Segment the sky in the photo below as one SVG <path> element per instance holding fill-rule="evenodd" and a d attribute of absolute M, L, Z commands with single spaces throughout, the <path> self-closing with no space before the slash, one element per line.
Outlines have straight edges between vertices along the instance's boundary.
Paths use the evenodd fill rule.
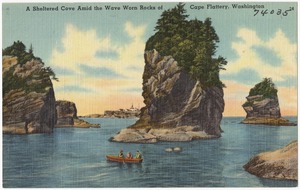
<path fill-rule="evenodd" d="M 154 29 L 157 20 L 163 11 L 174 7 L 177 3 L 105 3 L 96 2 L 92 3 L 17 3 L 11 4 L 7 3 L 2 5 L 2 48 L 12 45 L 14 41 L 20 40 L 29 48 L 32 43 L 34 54 L 42 59 L 46 66 L 52 66 L 60 82 L 53 81 L 56 99 L 72 101 L 76 103 L 78 115 L 84 115 L 104 112 L 104 110 L 112 110 L 122 108 L 136 107 L 140 108 L 144 106 L 142 94 L 142 77 L 144 66 L 144 49 L 146 40 L 155 33 Z M 250 89 L 265 77 L 271 78 L 278 89 L 279 102 L 282 115 L 297 115 L 297 3 L 261 3 L 257 2 L 245 3 L 216 3 L 190 2 L 185 5 L 189 19 L 203 20 L 209 16 L 220 39 L 216 55 L 225 57 L 228 62 L 225 71 L 221 71 L 220 78 L 226 86 L 224 90 L 225 109 L 224 116 L 245 116 L 246 114 L 241 105 L 246 101 Z M 263 6 L 256 15 L 255 9 L 247 8 L 233 9 L 232 4 L 246 4 Z M 58 11 L 33 11 L 34 6 L 43 7 L 58 7 Z M 217 5 L 227 5 L 230 9 L 207 9 L 208 4 Z M 123 5 L 136 6 L 139 10 L 124 10 Z M 140 10 L 141 5 L 155 7 L 155 10 Z M 77 10 L 79 6 L 83 7 L 92 6 L 92 11 Z M 120 10 L 105 10 L 105 6 L 120 7 Z M 102 7 L 102 10 L 94 10 L 95 6 Z M 286 16 L 282 15 L 285 10 L 290 10 Z M 202 5 L 205 9 L 193 9 Z M 61 10 L 65 9 L 75 8 L 75 10 Z M 263 15 L 265 9 L 269 13 Z"/>

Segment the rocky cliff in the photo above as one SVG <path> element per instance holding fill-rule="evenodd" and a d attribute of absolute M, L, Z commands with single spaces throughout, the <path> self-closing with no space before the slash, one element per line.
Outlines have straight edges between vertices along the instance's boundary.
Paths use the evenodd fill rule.
<path fill-rule="evenodd" d="M 64 101 L 58 100 L 60 101 L 56 101 L 57 120 L 55 127 L 61 128 L 62 127 L 76 127 L 83 128 L 96 127 L 100 127 L 100 125 L 98 124 L 90 124 L 90 123 L 78 118 L 77 115 L 77 109 L 75 103 L 68 101 Z"/>
<path fill-rule="evenodd" d="M 286 119 L 282 118 L 281 116 L 278 98 L 277 94 L 277 90 L 274 84 L 271 79 L 265 78 L 263 81 L 255 85 L 250 91 L 248 97 L 246 97 L 247 101 L 243 105 L 244 110 L 247 114 L 246 119 L 242 121 L 242 123 L 249 124 L 257 124 L 280 125 L 296 125 L 290 122 Z"/>
<path fill-rule="evenodd" d="M 3 133 L 19 134 L 36 133 L 47 133 L 52 132 L 56 120 L 55 99 L 52 83 L 48 73 L 43 66 L 43 63 L 38 59 L 32 59 L 20 65 L 19 57 L 13 56 L 5 56 L 4 54 L 2 61 L 3 89 Z"/>
<path fill-rule="evenodd" d="M 265 178 L 281 179 L 285 179 L 298 180 L 298 145 L 297 141 L 293 141 L 292 143 L 281 149 L 270 152 L 261 153 L 251 158 L 249 162 L 244 166 L 245 170 L 252 174 Z"/>
<path fill-rule="evenodd" d="M 190 141 L 194 139 L 209 138 L 213 138 L 220 137 L 221 133 L 220 123 L 224 107 L 223 92 L 222 88 L 216 87 L 209 87 L 203 88 L 197 81 L 193 79 L 183 70 L 179 68 L 176 61 L 170 56 L 161 57 L 156 50 L 146 52 L 144 56 L 145 60 L 145 66 L 143 76 L 143 94 L 145 107 L 141 109 L 140 119 L 133 125 L 128 128 L 122 130 L 110 140 L 121 142 L 132 142 L 151 143 L 159 141 Z"/>

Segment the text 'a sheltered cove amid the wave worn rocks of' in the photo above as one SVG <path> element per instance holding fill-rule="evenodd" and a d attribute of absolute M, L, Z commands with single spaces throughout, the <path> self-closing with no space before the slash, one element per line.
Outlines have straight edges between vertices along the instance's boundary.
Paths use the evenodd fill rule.
<path fill-rule="evenodd" d="M 33 7 L 27 6 L 26 9 L 27 12 L 31 11 L 48 12 L 54 11 L 52 12 L 65 11 L 94 11 L 92 10 L 99 11 L 119 11 L 123 10 L 134 11 L 139 10 L 144 11 L 159 10 L 163 10 L 163 5 L 140 5 L 136 6 L 130 5 L 121 5 L 123 6 L 115 5 L 110 5 L 96 6 L 98 5 L 92 6 L 91 5 L 85 6 L 75 6 L 69 5 L 67 6 L 53 6 L 55 7 L 49 6 L 31 6 Z"/>

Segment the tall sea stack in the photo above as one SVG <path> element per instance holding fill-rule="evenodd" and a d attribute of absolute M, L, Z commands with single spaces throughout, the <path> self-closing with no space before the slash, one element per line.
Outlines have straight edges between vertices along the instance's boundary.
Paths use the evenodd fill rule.
<path fill-rule="evenodd" d="M 145 66 L 143 76 L 143 95 L 146 106 L 142 108 L 140 118 L 134 125 L 120 131 L 116 136 L 112 138 L 113 141 L 124 142 L 152 143 L 159 141 L 189 141 L 196 139 L 216 138 L 221 136 L 220 122 L 222 118 L 222 114 L 224 110 L 223 89 L 219 87 L 202 88 L 198 81 L 193 79 L 184 71 L 179 68 L 176 61 L 170 56 L 161 57 L 157 51 L 153 50 L 145 53 Z"/>
<path fill-rule="evenodd" d="M 30 48 L 29 52 L 25 52 L 25 47 L 23 43 L 18 41 L 11 46 L 3 50 L 2 68 L 3 82 L 3 133 L 17 134 L 40 133 L 48 133 L 52 131 L 56 121 L 55 97 L 50 76 L 54 76 L 51 68 L 45 67 L 41 59 L 34 57 Z"/>
<path fill-rule="evenodd" d="M 194 139 L 216 138 L 221 136 L 220 122 L 224 108 L 223 91 L 224 84 L 219 80 L 219 72 L 227 62 L 223 57 L 219 56 L 216 59 L 215 53 L 219 39 L 214 29 L 210 17 L 201 22 L 199 19 L 189 20 L 184 8 L 185 4 L 179 3 L 174 8 L 164 11 L 158 20 L 155 29 L 156 33 L 148 39 L 145 48 L 145 52 L 144 56 L 145 64 L 143 75 L 143 91 L 142 95 L 146 106 L 142 108 L 140 118 L 134 125 L 122 130 L 110 140 L 121 142 L 138 142 L 145 143 L 161 141 L 190 141 Z"/>

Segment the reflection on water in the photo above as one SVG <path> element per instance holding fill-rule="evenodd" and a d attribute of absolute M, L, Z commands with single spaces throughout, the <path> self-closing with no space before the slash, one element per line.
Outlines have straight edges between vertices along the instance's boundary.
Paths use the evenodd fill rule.
<path fill-rule="evenodd" d="M 94 119 L 86 119 L 92 123 L 101 123 L 101 128 L 82 129 L 78 128 L 61 128 L 55 129 L 53 134 L 17 135 L 3 135 L 3 187 L 71 187 L 190 187 L 282 187 L 297 186 L 297 181 L 261 179 L 244 171 L 243 166 L 252 156 L 263 151 L 273 150 L 284 146 L 293 140 L 297 139 L 297 127 L 279 127 L 238 124 L 243 119 L 230 117 L 222 119 L 222 127 L 224 131 L 221 138 L 209 140 L 203 140 L 188 142 L 161 142 L 154 144 L 137 144 L 108 142 L 108 139 L 121 129 L 135 122 L 135 119 L 110 119 L 106 118 Z M 118 163 L 107 161 L 104 155 L 111 154 L 117 154 L 121 149 L 127 152 L 142 151 L 144 161 L 139 164 Z M 166 152 L 165 149 L 171 147 L 182 147 L 182 152 Z"/>

